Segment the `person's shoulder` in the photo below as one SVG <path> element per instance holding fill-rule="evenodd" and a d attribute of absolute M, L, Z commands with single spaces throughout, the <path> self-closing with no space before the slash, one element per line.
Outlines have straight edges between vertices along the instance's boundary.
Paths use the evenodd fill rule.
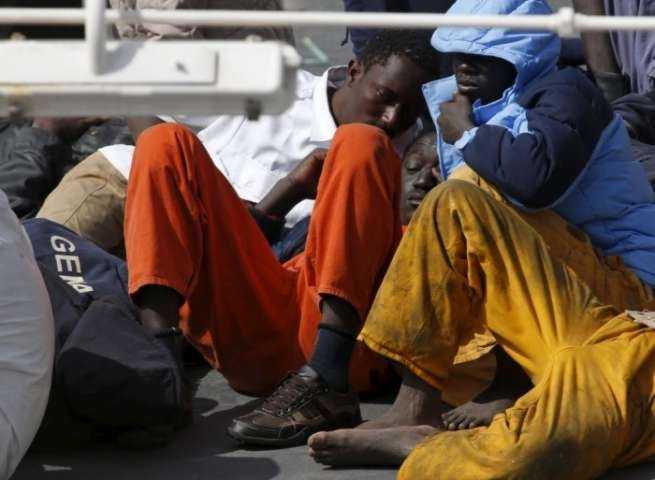
<path fill-rule="evenodd" d="M 322 76 L 314 74 L 308 71 L 301 69 L 297 71 L 296 78 L 296 98 L 300 100 L 311 98 L 313 95 L 314 90 L 316 86 L 321 80 Z"/>
<path fill-rule="evenodd" d="M 606 125 L 613 119 L 613 112 L 611 107 L 604 97 L 602 93 L 585 73 L 576 68 L 569 67 L 557 71 L 537 81 L 526 90 L 519 100 L 519 104 L 528 110 L 539 109 L 550 117 L 577 124 L 584 124 L 595 123 L 601 125 Z"/>
<path fill-rule="evenodd" d="M 533 82 L 525 91 L 521 96 L 519 103 L 526 104 L 533 102 L 535 98 L 542 96 L 546 94 L 550 96 L 559 95 L 568 97 L 571 96 L 579 101 L 588 102 L 599 98 L 603 98 L 602 93 L 582 70 L 574 67 L 567 67 L 555 71 Z"/>

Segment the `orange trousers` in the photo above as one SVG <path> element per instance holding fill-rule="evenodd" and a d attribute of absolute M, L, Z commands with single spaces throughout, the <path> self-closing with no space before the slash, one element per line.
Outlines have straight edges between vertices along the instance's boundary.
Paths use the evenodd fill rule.
<path fill-rule="evenodd" d="M 236 390 L 256 394 L 268 393 L 285 374 L 302 366 L 313 352 L 318 326 L 321 320 L 320 295 L 333 295 L 349 302 L 364 320 L 401 236 L 399 211 L 400 161 L 389 138 L 379 128 L 363 125 L 348 125 L 338 129 L 324 165 L 304 253 L 284 264 L 279 263 L 264 236 L 232 187 L 215 166 L 201 143 L 193 133 L 181 126 L 168 124 L 150 128 L 139 137 L 129 182 L 126 206 L 125 232 L 130 294 L 134 295 L 145 285 L 162 285 L 176 290 L 186 300 L 180 311 L 180 325 L 186 337 Z M 350 380 L 359 391 L 375 388 L 388 370 L 387 364 L 359 343 L 351 361 Z"/>

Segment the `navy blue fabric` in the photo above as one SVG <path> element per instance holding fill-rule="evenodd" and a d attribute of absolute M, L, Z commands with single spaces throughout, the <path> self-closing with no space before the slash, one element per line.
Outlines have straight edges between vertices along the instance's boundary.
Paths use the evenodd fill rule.
<path fill-rule="evenodd" d="M 183 390 L 186 381 L 165 340 L 151 337 L 138 321 L 134 307 L 126 296 L 105 296 L 92 302 L 82 314 L 57 355 L 55 365 L 55 387 L 74 415 L 98 427 L 114 429 L 126 429 L 145 426 L 158 426 L 179 424 L 187 413 Z"/>
<path fill-rule="evenodd" d="M 72 287 L 80 296 L 91 299 L 109 295 L 121 296 L 127 298 L 128 294 L 126 265 L 124 261 L 108 253 L 93 243 L 80 237 L 74 232 L 63 226 L 49 220 L 40 218 L 23 221 L 23 225 L 31 241 L 37 261 L 56 274 L 66 283 Z"/>
<path fill-rule="evenodd" d="M 568 38 L 566 39 L 561 39 L 561 50 L 559 62 L 560 66 L 581 66 L 586 64 L 586 59 L 584 53 L 583 44 L 581 38 Z"/>
<path fill-rule="evenodd" d="M 548 207 L 563 195 L 586 166 L 604 130 L 614 118 L 612 110 L 599 91 L 583 73 L 574 68 L 566 68 L 534 83 L 517 101 L 525 109 L 530 132 L 517 135 L 503 127 L 494 125 L 481 125 L 476 135 L 463 149 L 464 161 L 483 177 L 526 206 L 534 208 Z"/>
<path fill-rule="evenodd" d="M 645 94 L 629 94 L 614 101 L 612 105 L 616 113 L 618 113 L 628 125 L 631 137 L 641 142 L 648 144 L 655 145 L 655 90 Z"/>
<path fill-rule="evenodd" d="M 454 2 L 454 0 L 344 0 L 344 7 L 347 12 L 383 12 L 387 11 L 408 12 L 421 12 L 442 13 L 446 12 Z M 348 33 L 353 44 L 353 50 L 356 57 L 360 56 L 367 42 L 376 34 L 378 30 L 373 29 L 351 28 Z"/>
<path fill-rule="evenodd" d="M 640 162 L 646 172 L 647 177 L 651 184 L 651 185 L 655 190 L 655 145 L 643 143 L 633 138 L 631 141 L 633 153 L 637 161 Z"/>
<path fill-rule="evenodd" d="M 168 426 L 181 423 L 188 413 L 184 392 L 186 380 L 171 350 L 169 338 L 153 338 L 139 322 L 136 310 L 127 293 L 127 273 L 124 261 L 107 253 L 95 244 L 79 237 L 67 228 L 45 219 L 33 219 L 22 222 L 30 239 L 50 297 L 55 323 L 55 341 L 56 351 L 53 382 L 53 398 L 62 399 L 69 415 L 104 430 L 119 434 L 125 429 L 154 426 Z M 48 414 L 62 414 L 55 409 Z"/>
<path fill-rule="evenodd" d="M 281 263 L 285 262 L 304 250 L 310 222 L 310 217 L 307 217 L 299 222 L 291 228 L 285 228 L 280 236 L 279 240 L 271 244 L 274 252 Z"/>
<path fill-rule="evenodd" d="M 650 182 L 655 188 L 655 91 L 651 91 L 646 94 L 629 94 L 616 100 L 611 104 L 615 112 L 621 116 L 628 128 L 631 138 L 631 143 L 634 156 L 643 166 Z"/>

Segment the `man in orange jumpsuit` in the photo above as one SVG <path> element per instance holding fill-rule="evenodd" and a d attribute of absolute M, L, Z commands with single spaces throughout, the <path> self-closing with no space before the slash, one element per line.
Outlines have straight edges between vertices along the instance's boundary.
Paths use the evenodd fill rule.
<path fill-rule="evenodd" d="M 375 38 L 361 59 L 350 63 L 346 84 L 331 92 L 330 108 L 339 127 L 328 152 L 316 150 L 256 206 L 260 213 L 274 218 L 283 217 L 300 200 L 316 198 L 305 252 L 281 266 L 242 201 L 214 165 L 198 138 L 183 127 L 173 125 L 155 126 L 139 137 L 127 195 L 125 231 L 130 293 L 139 309 L 142 323 L 156 335 L 175 333 L 178 324 L 187 339 L 241 392 L 270 395 L 259 409 L 234 421 L 228 432 L 240 441 L 276 446 L 303 444 L 311 432 L 357 424 L 360 420 L 359 404 L 348 380 L 359 390 L 374 387 L 387 367 L 365 349 L 356 347 L 356 337 L 400 238 L 400 161 L 390 139 L 413 125 L 424 108 L 420 86 L 437 76 L 433 66 L 438 64 L 425 32 L 386 32 Z"/>

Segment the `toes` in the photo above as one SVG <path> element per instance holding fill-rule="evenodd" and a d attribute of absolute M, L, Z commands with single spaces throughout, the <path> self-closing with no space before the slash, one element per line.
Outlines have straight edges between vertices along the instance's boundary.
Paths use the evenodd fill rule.
<path fill-rule="evenodd" d="M 317 450 L 324 449 L 328 444 L 328 432 L 319 432 L 310 436 L 307 443 L 311 450 Z"/>
<path fill-rule="evenodd" d="M 312 458 L 316 463 L 321 464 L 327 465 L 329 464 L 327 458 L 327 456 L 323 455 L 312 455 Z"/>
<path fill-rule="evenodd" d="M 310 455 L 313 460 L 317 463 L 325 465 L 334 465 L 336 461 L 335 456 L 331 453 L 323 451 L 324 452 L 311 452 L 310 450 Z"/>
<path fill-rule="evenodd" d="M 328 456 L 322 453 L 314 452 L 310 452 L 310 457 L 317 463 L 322 464 L 326 464 Z"/>
<path fill-rule="evenodd" d="M 450 418 L 446 425 L 449 431 L 450 430 L 456 430 L 459 424 L 463 418 L 462 415 L 456 414 Z"/>
<path fill-rule="evenodd" d="M 457 427 L 458 430 L 463 430 L 467 429 L 472 420 L 471 419 L 467 417 L 463 417 L 458 424 Z"/>
<path fill-rule="evenodd" d="M 450 410 L 450 411 L 443 413 L 441 417 L 445 424 L 446 423 L 450 423 L 451 419 L 457 414 L 456 410 Z"/>

